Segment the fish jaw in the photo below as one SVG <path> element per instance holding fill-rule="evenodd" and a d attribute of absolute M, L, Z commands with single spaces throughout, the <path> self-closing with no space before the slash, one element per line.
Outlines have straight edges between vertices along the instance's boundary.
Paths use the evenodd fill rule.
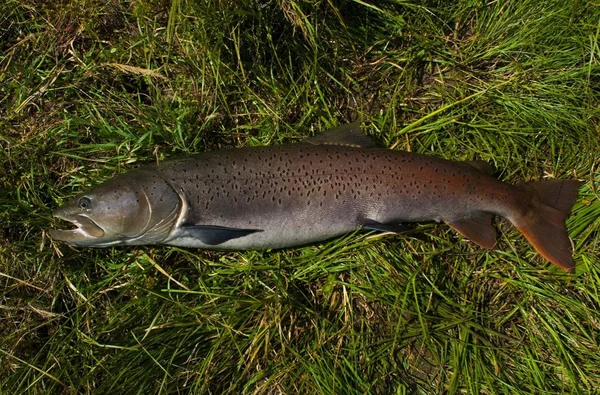
<path fill-rule="evenodd" d="M 70 215 L 66 213 L 62 210 L 58 209 L 53 214 L 54 217 L 67 221 L 76 226 L 76 229 L 53 229 L 49 231 L 50 236 L 55 240 L 65 242 L 72 245 L 82 246 L 99 245 L 104 245 L 104 241 L 105 231 L 92 220 L 89 218 L 80 214 Z"/>

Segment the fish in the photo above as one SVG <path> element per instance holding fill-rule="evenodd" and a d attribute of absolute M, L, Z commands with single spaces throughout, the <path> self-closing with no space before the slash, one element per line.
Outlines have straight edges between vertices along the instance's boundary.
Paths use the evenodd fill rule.
<path fill-rule="evenodd" d="M 49 233 L 52 239 L 75 246 L 96 247 L 161 244 L 184 247 L 227 250 L 271 249 L 291 247 L 319 242 L 359 229 L 400 233 L 408 229 L 408 223 L 430 221 L 443 222 L 471 241 L 488 250 L 496 248 L 496 231 L 492 222 L 494 215 L 508 219 L 544 258 L 568 272 L 574 272 L 575 264 L 565 223 L 576 201 L 582 181 L 568 179 L 557 179 L 510 184 L 493 177 L 495 170 L 485 161 L 452 161 L 435 156 L 378 147 L 362 130 L 359 123 L 343 125 L 296 144 L 237 148 L 200 153 L 142 166 L 114 177 L 77 196 L 53 212 L 53 216 L 71 223 L 75 229 L 52 229 Z"/>

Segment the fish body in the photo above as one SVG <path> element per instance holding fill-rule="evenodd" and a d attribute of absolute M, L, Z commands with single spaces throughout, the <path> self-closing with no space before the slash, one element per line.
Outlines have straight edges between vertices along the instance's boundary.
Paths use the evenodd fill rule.
<path fill-rule="evenodd" d="M 346 125 L 313 141 L 299 144 L 235 149 L 204 153 L 141 167 L 107 181 L 57 210 L 55 215 L 75 223 L 79 228 L 68 231 L 54 230 L 51 237 L 76 245 L 99 247 L 116 245 L 164 244 L 187 247 L 236 250 L 290 247 L 319 241 L 344 234 L 359 228 L 396 231 L 403 230 L 401 223 L 427 221 L 445 222 L 470 239 L 487 248 L 494 248 L 496 235 L 491 223 L 493 214 L 505 217 L 515 225 L 547 259 L 567 270 L 574 268 L 565 221 L 576 198 L 580 182 L 573 180 L 558 180 L 515 185 L 502 182 L 491 176 L 490 168 L 483 162 L 458 162 L 407 152 L 376 148 L 367 143 L 352 144 L 360 130 L 356 125 Z"/>
<path fill-rule="evenodd" d="M 219 248 L 231 249 L 278 248 L 304 244 L 338 236 L 369 224 L 387 224 L 461 218 L 486 208 L 505 215 L 516 202 L 510 187 L 469 166 L 426 156 L 391 150 L 317 145 L 248 148 L 214 152 L 189 158 L 146 171 L 153 171 L 182 194 L 181 206 L 187 206 L 183 223 L 209 225 L 235 229 L 254 229 L 261 230 L 243 237 L 231 239 L 219 244 Z M 177 229 L 164 241 L 169 244 L 191 247 L 210 247 L 201 241 Z"/>

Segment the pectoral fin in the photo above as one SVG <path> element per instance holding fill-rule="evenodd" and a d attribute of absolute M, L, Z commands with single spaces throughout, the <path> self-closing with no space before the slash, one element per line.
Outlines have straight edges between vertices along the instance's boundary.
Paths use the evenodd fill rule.
<path fill-rule="evenodd" d="M 246 236 L 256 232 L 260 232 L 263 230 L 255 229 L 245 229 L 206 225 L 184 225 L 180 228 L 187 236 L 195 238 L 208 245 L 218 245 L 230 240 Z"/>
<path fill-rule="evenodd" d="M 444 221 L 450 226 L 462 235 L 483 247 L 489 249 L 493 249 L 496 244 L 496 231 L 492 225 L 492 214 L 480 213 L 468 218 L 450 221 Z"/>
<path fill-rule="evenodd" d="M 396 223 L 388 224 L 380 223 L 376 221 L 370 220 L 365 220 L 362 226 L 366 229 L 387 232 L 399 233 L 407 231 L 412 229 L 412 227 L 401 223 L 395 224 Z"/>

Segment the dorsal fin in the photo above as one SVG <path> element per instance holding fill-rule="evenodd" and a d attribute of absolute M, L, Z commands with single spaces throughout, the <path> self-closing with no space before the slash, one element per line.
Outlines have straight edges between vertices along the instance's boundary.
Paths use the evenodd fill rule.
<path fill-rule="evenodd" d="M 492 176 L 495 172 L 495 168 L 486 161 L 482 160 L 474 160 L 472 161 L 464 161 L 463 163 L 471 167 L 480 171 L 485 174 Z"/>
<path fill-rule="evenodd" d="M 331 145 L 352 147 L 361 148 L 375 148 L 377 146 L 371 138 L 365 135 L 361 127 L 360 122 L 353 122 L 353 123 L 341 125 L 330 129 L 322 133 L 305 140 L 305 143 L 316 145 Z"/>

